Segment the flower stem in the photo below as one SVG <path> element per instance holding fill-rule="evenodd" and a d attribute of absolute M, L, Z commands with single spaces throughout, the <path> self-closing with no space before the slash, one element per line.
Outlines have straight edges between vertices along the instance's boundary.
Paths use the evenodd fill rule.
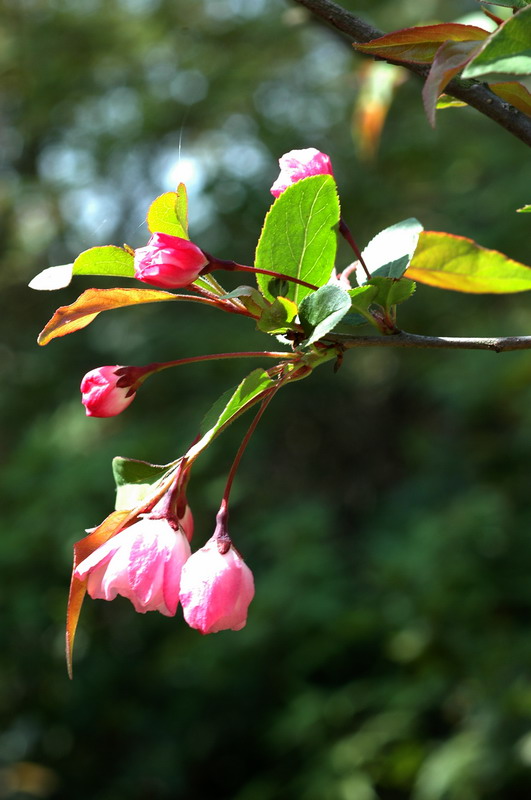
<path fill-rule="evenodd" d="M 339 231 L 352 248 L 366 275 L 367 279 L 371 279 L 371 275 L 364 261 L 360 250 L 348 226 L 341 216 L 339 223 Z"/>
<path fill-rule="evenodd" d="M 205 252 L 205 256 L 209 259 L 210 265 L 213 269 L 223 269 L 229 271 L 242 271 L 267 275 L 279 279 L 289 281 L 313 290 L 320 288 L 315 285 L 302 280 L 293 276 L 278 272 L 240 264 L 234 261 L 218 259 Z"/>

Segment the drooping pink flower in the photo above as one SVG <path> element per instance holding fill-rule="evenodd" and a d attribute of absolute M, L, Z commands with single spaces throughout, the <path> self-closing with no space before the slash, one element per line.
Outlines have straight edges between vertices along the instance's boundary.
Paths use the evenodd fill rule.
<path fill-rule="evenodd" d="M 252 572 L 232 545 L 223 554 L 219 551 L 216 539 L 212 537 L 204 547 L 192 554 L 183 568 L 181 579 L 180 600 L 183 608 L 184 618 L 189 625 L 204 634 L 217 632 L 225 629 L 240 630 L 245 626 L 247 618 L 247 609 L 254 595 L 254 581 Z"/>
<path fill-rule="evenodd" d="M 172 616 L 176 613 L 179 597 L 180 579 L 183 566 L 190 555 L 190 545 L 182 529 L 174 530 L 167 520 L 142 517 L 137 522 L 112 537 L 78 565 L 74 573 L 77 578 L 84 579 L 88 577 L 87 590 L 91 598 L 111 600 L 118 594 L 129 599 L 138 613 L 156 610 L 167 616 Z"/>
<path fill-rule="evenodd" d="M 130 405 L 135 396 L 135 392 L 130 386 L 117 386 L 118 382 L 123 376 L 115 372 L 125 368 L 117 366 L 103 366 L 90 371 L 83 378 L 80 387 L 82 395 L 82 402 L 85 407 L 87 416 L 102 417 L 109 417 L 117 415 Z"/>
<path fill-rule="evenodd" d="M 194 528 L 194 521 L 192 513 L 189 505 L 187 504 L 185 507 L 183 514 L 178 520 L 180 526 L 189 542 L 191 542 L 193 536 Z"/>
<path fill-rule="evenodd" d="M 163 233 L 154 233 L 149 240 L 147 246 L 136 249 L 134 258 L 135 277 L 140 280 L 162 288 L 178 288 L 187 286 L 195 280 L 209 262 L 202 250 L 195 244 L 186 239 Z"/>
<path fill-rule="evenodd" d="M 277 179 L 271 188 L 271 192 L 276 198 L 290 186 L 295 183 L 304 178 L 316 175 L 327 174 L 333 175 L 332 165 L 329 156 L 321 152 L 314 148 L 306 148 L 308 149 L 293 150 L 285 154 L 279 159 L 279 163 L 281 170 Z"/>

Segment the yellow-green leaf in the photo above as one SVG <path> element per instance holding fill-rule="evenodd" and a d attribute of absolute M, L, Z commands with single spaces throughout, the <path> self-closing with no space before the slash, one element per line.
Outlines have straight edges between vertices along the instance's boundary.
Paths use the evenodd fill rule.
<path fill-rule="evenodd" d="M 180 183 L 177 192 L 168 192 L 161 195 L 154 200 L 149 208 L 146 221 L 149 229 L 151 233 L 158 232 L 188 239 L 187 202 L 187 196 L 185 184 Z"/>
<path fill-rule="evenodd" d="M 420 233 L 418 245 L 412 260 L 405 274 L 406 277 L 418 282 L 441 288 L 470 293 L 511 293 L 531 290 L 531 268 L 513 260 L 498 251 L 486 249 L 470 239 L 441 232 L 428 232 Z"/>

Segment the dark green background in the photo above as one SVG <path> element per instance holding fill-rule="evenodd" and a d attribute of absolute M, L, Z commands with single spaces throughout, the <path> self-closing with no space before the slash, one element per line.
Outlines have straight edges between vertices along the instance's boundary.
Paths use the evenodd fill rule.
<path fill-rule="evenodd" d="M 423 115 L 419 84 L 412 77 L 398 88 L 375 161 L 360 160 L 350 125 L 365 62 L 333 33 L 315 24 L 293 3 L 269 0 L 5 0 L 0 45 L 2 128 L 0 373 L 1 377 L 0 798 L 56 798 L 60 800 L 211 800 L 527 800 L 531 795 L 531 546 L 530 538 L 531 354 L 371 350 L 351 352 L 336 376 L 329 365 L 275 399 L 253 440 L 233 489 L 231 535 L 255 573 L 257 590 L 246 630 L 201 637 L 180 618 L 135 614 L 129 602 L 85 602 L 78 635 L 73 683 L 66 678 L 62 634 L 73 543 L 113 508 L 110 461 L 115 454 L 162 462 L 175 458 L 194 436 L 203 413 L 248 367 L 237 362 L 187 367 L 153 377 L 124 415 L 110 420 L 85 419 L 77 388 L 83 373 L 101 364 L 138 364 L 216 351 L 267 348 L 275 342 L 244 321 L 201 308 L 145 306 L 104 315 L 86 330 L 38 349 L 35 336 L 58 305 L 70 302 L 92 282 L 84 278 L 59 293 L 31 293 L 25 283 L 43 267 L 71 261 L 80 251 L 96 244 L 145 244 L 144 214 L 151 199 L 180 178 L 192 158 L 200 180 L 190 180 L 191 236 L 215 255 L 250 263 L 281 153 L 312 145 L 331 154 L 347 220 L 361 245 L 385 226 L 414 215 L 428 228 L 466 235 L 529 264 L 529 217 L 514 210 L 530 201 L 528 152 L 522 144 L 469 108 L 440 112 L 434 132 Z M 420 287 L 398 320 L 409 331 L 450 335 L 529 334 L 529 296 L 467 296 Z M 198 463 L 190 489 L 198 547 L 211 535 L 225 476 L 246 424 L 240 421 Z M 384 30 L 457 17 L 478 8 L 473 1 L 350 0 L 348 5 Z M 340 266 L 348 264 L 349 252 L 341 247 Z"/>

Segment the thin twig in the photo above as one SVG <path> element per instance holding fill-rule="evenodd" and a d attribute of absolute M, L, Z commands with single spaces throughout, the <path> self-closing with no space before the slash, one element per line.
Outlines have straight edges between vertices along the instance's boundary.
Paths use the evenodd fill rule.
<path fill-rule="evenodd" d="M 419 335 L 401 331 L 394 334 L 378 336 L 356 336 L 337 334 L 326 335 L 326 341 L 340 344 L 346 349 L 361 347 L 391 347 L 429 349 L 448 349 L 487 350 L 497 352 L 531 349 L 531 336 L 496 337 L 490 338 L 444 337 Z"/>
<path fill-rule="evenodd" d="M 446 93 L 466 103 L 494 121 L 529 146 L 531 146 L 531 117 L 519 111 L 492 92 L 484 84 L 465 81 L 455 78 L 444 88 Z M 366 42 L 384 35 L 383 32 L 373 27 L 350 12 L 330 0 L 293 0 L 307 8 L 316 16 L 326 21 L 336 29 L 346 34 L 355 42 Z M 413 73 L 425 78 L 429 70 L 429 66 L 386 59 L 388 63 L 400 65 Z"/>

